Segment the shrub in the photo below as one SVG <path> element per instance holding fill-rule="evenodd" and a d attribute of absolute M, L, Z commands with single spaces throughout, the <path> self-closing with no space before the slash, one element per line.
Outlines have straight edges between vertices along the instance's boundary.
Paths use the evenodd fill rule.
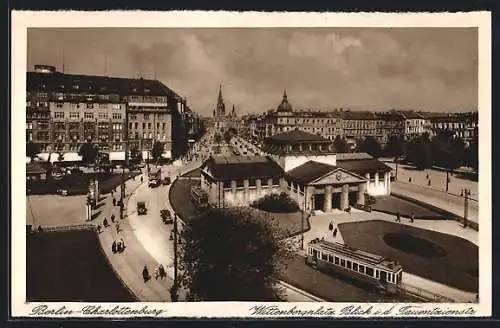
<path fill-rule="evenodd" d="M 277 194 L 273 193 L 265 196 L 253 202 L 251 205 L 253 207 L 264 211 L 276 213 L 289 213 L 298 211 L 299 207 L 296 201 L 291 198 L 286 192 L 281 192 L 283 193 Z"/>
<path fill-rule="evenodd" d="M 365 193 L 365 205 L 370 206 L 372 206 L 376 204 L 376 198 L 373 196 L 367 193 Z"/>

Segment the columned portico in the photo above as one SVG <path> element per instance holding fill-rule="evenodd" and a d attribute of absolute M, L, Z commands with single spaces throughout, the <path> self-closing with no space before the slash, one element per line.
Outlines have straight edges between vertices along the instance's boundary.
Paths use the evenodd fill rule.
<path fill-rule="evenodd" d="M 346 210 L 349 206 L 349 200 L 348 196 L 349 192 L 349 186 L 348 184 L 344 184 L 341 188 L 340 203 L 340 209 L 342 210 Z"/>
<path fill-rule="evenodd" d="M 324 196 L 324 200 L 323 211 L 326 212 L 330 212 L 332 209 L 332 189 L 333 189 L 332 185 L 327 185 L 329 186 L 325 186 Z"/>
<path fill-rule="evenodd" d="M 357 204 L 361 205 L 365 205 L 365 195 L 367 188 L 367 183 L 363 183 L 358 186 L 357 199 Z"/>

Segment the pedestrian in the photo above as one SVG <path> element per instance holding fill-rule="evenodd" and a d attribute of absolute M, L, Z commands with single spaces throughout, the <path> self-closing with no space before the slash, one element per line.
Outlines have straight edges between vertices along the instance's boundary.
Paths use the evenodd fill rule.
<path fill-rule="evenodd" d="M 334 232 L 333 230 L 333 237 L 336 238 L 338 230 L 338 228 L 335 228 Z"/>
<path fill-rule="evenodd" d="M 113 254 L 114 254 L 118 251 L 117 246 L 117 245 L 116 241 L 113 241 L 111 249 L 112 249 Z"/>
<path fill-rule="evenodd" d="M 111 216 L 111 222 L 114 223 L 115 221 L 115 216 L 113 213 Z"/>
<path fill-rule="evenodd" d="M 118 244 L 117 251 L 120 253 L 122 253 L 124 249 L 124 246 L 121 240 L 119 240 L 117 246 Z"/>
<path fill-rule="evenodd" d="M 122 238 L 120 238 L 121 250 L 122 252 L 126 247 L 124 241 L 124 239 Z"/>
<path fill-rule="evenodd" d="M 117 222 L 116 227 L 116 232 L 119 233 L 120 231 L 120 226 Z"/>
<path fill-rule="evenodd" d="M 408 180 L 409 183 L 411 183 L 411 177 L 409 177 Z"/>
<path fill-rule="evenodd" d="M 329 231 L 332 231 L 333 229 L 333 224 L 331 221 L 329 224 Z"/>
<path fill-rule="evenodd" d="M 102 228 L 100 224 L 97 225 L 97 230 L 99 234 L 102 232 Z"/>
<path fill-rule="evenodd" d="M 429 180 L 429 174 L 427 172 L 426 179 Z"/>
<path fill-rule="evenodd" d="M 103 223 L 104 227 L 108 227 L 108 222 L 106 216 L 103 221 Z"/>
<path fill-rule="evenodd" d="M 145 265 L 142 272 L 143 278 L 145 283 L 146 282 L 147 282 L 150 278 L 149 272 L 146 265 Z"/>
<path fill-rule="evenodd" d="M 400 215 L 400 214 L 398 211 L 396 218 L 396 222 L 401 222 Z"/>
<path fill-rule="evenodd" d="M 162 279 L 166 277 L 166 272 L 162 264 L 160 264 L 159 269 L 160 278 Z"/>
<path fill-rule="evenodd" d="M 141 176 L 140 182 L 143 183 L 143 176 Z"/>
<path fill-rule="evenodd" d="M 116 206 L 116 200 L 114 197 L 112 200 L 113 206 Z"/>
<path fill-rule="evenodd" d="M 431 186 L 431 180 L 429 178 L 428 182 L 428 186 Z"/>
<path fill-rule="evenodd" d="M 157 267 L 154 272 L 155 281 L 156 279 L 157 281 L 160 276 L 159 270 Z"/>
<path fill-rule="evenodd" d="M 414 223 L 414 215 L 415 214 L 411 213 L 410 220 L 411 223 Z"/>
<path fill-rule="evenodd" d="M 111 190 L 111 195 L 113 198 L 113 190 Z"/>
<path fill-rule="evenodd" d="M 39 233 L 43 232 L 43 230 L 41 226 L 38 226 L 37 230 Z"/>

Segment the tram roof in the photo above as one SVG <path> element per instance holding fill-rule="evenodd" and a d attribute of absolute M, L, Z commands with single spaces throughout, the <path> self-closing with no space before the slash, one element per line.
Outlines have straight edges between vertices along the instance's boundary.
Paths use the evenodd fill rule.
<path fill-rule="evenodd" d="M 359 260 L 366 262 L 375 266 L 382 266 L 388 270 L 395 271 L 399 270 L 402 266 L 395 262 L 387 259 L 382 256 L 358 249 L 350 247 L 347 245 L 338 243 L 334 243 L 324 240 L 317 239 L 310 242 L 310 246 L 315 246 L 322 250 L 335 253 L 344 254 L 353 258 Z"/>

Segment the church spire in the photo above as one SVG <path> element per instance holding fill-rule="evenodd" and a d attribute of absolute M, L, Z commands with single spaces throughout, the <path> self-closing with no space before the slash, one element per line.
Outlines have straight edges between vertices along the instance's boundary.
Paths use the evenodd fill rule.
<path fill-rule="evenodd" d="M 219 91 L 218 99 L 216 109 L 216 115 L 219 117 L 225 116 L 225 106 L 222 94 L 222 87 L 220 84 Z"/>
<path fill-rule="evenodd" d="M 221 83 L 219 89 L 218 101 L 219 105 L 221 103 L 223 103 L 222 88 Z"/>
<path fill-rule="evenodd" d="M 287 97 L 286 88 L 284 89 L 283 100 L 287 100 Z"/>

